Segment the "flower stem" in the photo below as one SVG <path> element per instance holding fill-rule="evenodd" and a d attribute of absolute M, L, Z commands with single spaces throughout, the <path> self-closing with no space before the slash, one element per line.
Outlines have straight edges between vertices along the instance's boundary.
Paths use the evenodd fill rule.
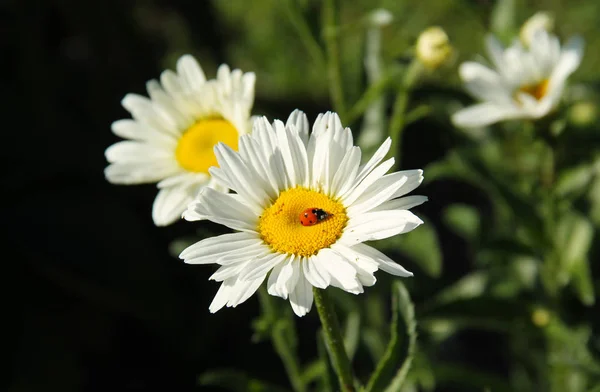
<path fill-rule="evenodd" d="M 324 0 L 322 11 L 322 24 L 323 28 L 322 33 L 326 45 L 327 61 L 327 67 L 328 73 L 330 94 L 333 102 L 333 106 L 343 123 L 345 122 L 346 110 L 342 80 L 340 58 L 339 39 L 336 9 L 339 8 L 335 0 Z"/>
<path fill-rule="evenodd" d="M 284 6 L 290 21 L 295 29 L 301 41 L 317 66 L 322 66 L 325 62 L 325 57 L 322 49 L 313 35 L 305 19 L 299 6 L 295 0 L 284 0 L 282 3 Z"/>
<path fill-rule="evenodd" d="M 263 312 L 273 318 L 273 325 L 271 329 L 271 340 L 275 350 L 281 359 L 294 392 L 304 392 L 306 388 L 301 376 L 300 367 L 296 356 L 294 352 L 294 345 L 290 343 L 286 337 L 286 328 L 290 328 L 293 324 L 293 321 L 284 319 L 279 313 L 273 303 L 273 299 L 268 293 L 265 287 L 261 286 L 259 290 L 259 298 Z"/>
<path fill-rule="evenodd" d="M 396 157 L 394 169 L 400 166 L 401 158 L 402 133 L 406 124 L 406 110 L 408 105 L 410 92 L 422 71 L 422 65 L 418 60 L 414 59 L 406 71 L 403 80 L 398 89 L 389 126 L 389 132 L 392 142 L 388 157 Z"/>
<path fill-rule="evenodd" d="M 341 331 L 333 305 L 325 290 L 313 288 L 315 302 L 319 315 L 323 329 L 326 344 L 331 361 L 339 380 L 341 391 L 346 392 L 355 392 L 354 379 L 350 362 L 344 347 L 344 343 Z"/>

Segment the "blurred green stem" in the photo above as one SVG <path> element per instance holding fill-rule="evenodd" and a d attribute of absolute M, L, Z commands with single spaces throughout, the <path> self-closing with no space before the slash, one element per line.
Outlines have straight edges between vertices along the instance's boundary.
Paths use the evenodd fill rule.
<path fill-rule="evenodd" d="M 340 326 L 331 300 L 325 290 L 313 288 L 315 302 L 321 322 L 328 352 L 334 369 L 338 377 L 341 391 L 346 392 L 355 392 L 354 379 L 350 362 L 344 347 L 344 342 Z"/>
<path fill-rule="evenodd" d="M 301 41 L 312 58 L 315 63 L 320 67 L 325 64 L 325 57 L 322 49 L 316 40 L 309 27 L 299 6 L 295 0 L 283 0 L 282 2 L 289 19 L 296 31 Z"/>
<path fill-rule="evenodd" d="M 286 329 L 293 325 L 291 320 L 283 320 L 273 303 L 273 299 L 268 293 L 266 287 L 262 286 L 258 289 L 259 295 L 259 299 L 263 312 L 271 317 L 273 324 L 271 328 L 271 337 L 272 343 L 277 353 L 282 361 L 292 387 L 295 392 L 302 392 L 307 391 L 301 376 L 300 367 L 297 358 L 295 354 L 293 345 L 288 342 L 286 338 Z"/>
<path fill-rule="evenodd" d="M 396 157 L 394 169 L 393 167 L 391 171 L 400 166 L 401 158 L 402 135 L 406 122 L 406 110 L 408 106 L 410 92 L 412 88 L 418 80 L 423 70 L 422 64 L 415 58 L 406 70 L 403 80 L 399 85 L 389 126 L 389 135 L 392 141 L 391 147 L 387 158 Z"/>
<path fill-rule="evenodd" d="M 378 105 L 377 103 L 386 88 L 390 85 L 392 81 L 398 78 L 401 74 L 401 70 L 397 67 L 393 67 L 374 83 L 368 86 L 367 90 L 363 94 L 359 100 L 351 107 L 347 114 L 346 119 L 347 124 L 351 124 L 359 118 L 364 113 L 370 110 L 373 106 Z M 367 116 L 365 113 L 365 122 Z"/>
<path fill-rule="evenodd" d="M 378 89 L 376 95 L 364 109 L 364 115 L 362 127 L 358 140 L 358 145 L 365 151 L 370 151 L 375 145 L 380 145 L 384 138 L 385 114 L 385 103 L 382 89 Z M 383 72 L 381 64 L 381 26 L 376 25 L 368 28 L 365 47 L 365 70 L 369 87 L 377 84 L 383 77 Z M 350 120 L 352 117 L 349 112 L 348 117 L 348 124 L 353 123 Z M 355 109 L 356 105 L 350 109 L 350 113 Z"/>
<path fill-rule="evenodd" d="M 339 39 L 336 10 L 340 9 L 337 0 L 323 0 L 322 15 L 322 32 L 326 47 L 327 59 L 327 67 L 330 93 L 334 109 L 342 120 L 342 123 L 346 123 L 346 107 L 344 97 L 343 82 L 341 72 L 340 54 L 339 45 Z"/>

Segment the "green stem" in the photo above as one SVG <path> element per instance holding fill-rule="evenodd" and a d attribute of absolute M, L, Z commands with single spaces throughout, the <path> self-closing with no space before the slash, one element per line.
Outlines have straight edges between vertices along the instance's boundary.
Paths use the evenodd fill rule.
<path fill-rule="evenodd" d="M 314 62 L 321 66 L 325 64 L 325 57 L 322 49 L 316 40 L 295 0 L 283 0 L 283 4 L 288 15 L 290 21 L 297 33 L 301 41 L 312 58 Z"/>
<path fill-rule="evenodd" d="M 355 392 L 354 379 L 350 362 L 345 350 L 340 326 L 336 316 L 333 304 L 325 291 L 317 288 L 313 288 L 315 302 L 321 322 L 328 352 L 334 369 L 338 377 L 340 385 L 341 391 L 346 392 Z"/>
<path fill-rule="evenodd" d="M 273 303 L 273 299 L 268 293 L 265 287 L 261 286 L 259 290 L 259 299 L 264 313 L 271 316 L 274 321 L 271 330 L 271 340 L 275 350 L 281 359 L 292 387 L 295 392 L 305 392 L 306 390 L 304 383 L 301 376 L 300 367 L 296 356 L 294 352 L 294 347 L 286 338 L 286 329 L 292 325 L 293 321 L 281 319 Z"/>
<path fill-rule="evenodd" d="M 393 108 L 391 119 L 389 125 L 389 135 L 392 140 L 391 148 L 388 154 L 388 158 L 395 156 L 396 158 L 394 169 L 400 166 L 401 158 L 401 154 L 402 136 L 404 128 L 406 124 L 406 111 L 408 104 L 410 91 L 411 89 L 418 79 L 422 70 L 422 65 L 418 60 L 414 59 L 406 71 L 404 78 L 398 89 Z"/>
<path fill-rule="evenodd" d="M 322 17 L 323 35 L 326 46 L 327 58 L 327 65 L 330 93 L 333 103 L 334 109 L 340 117 L 343 123 L 345 123 L 346 108 L 342 81 L 340 60 L 339 39 L 336 10 L 337 8 L 336 0 L 323 0 Z"/>

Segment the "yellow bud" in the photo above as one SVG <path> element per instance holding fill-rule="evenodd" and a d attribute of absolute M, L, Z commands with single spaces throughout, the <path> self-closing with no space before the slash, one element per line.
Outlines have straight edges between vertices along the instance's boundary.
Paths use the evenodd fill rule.
<path fill-rule="evenodd" d="M 551 316 L 547 309 L 541 308 L 536 308 L 532 313 L 531 318 L 534 325 L 541 328 L 545 327 L 549 324 Z"/>
<path fill-rule="evenodd" d="M 574 104 L 570 108 L 568 116 L 571 123 L 576 126 L 580 127 L 584 127 L 592 125 L 596 121 L 597 117 L 597 108 L 594 102 L 588 101 L 582 101 Z"/>
<path fill-rule="evenodd" d="M 446 33 L 441 27 L 434 26 L 428 28 L 422 32 L 418 38 L 416 45 L 416 55 L 420 62 L 430 69 L 436 69 L 450 59 L 453 53 L 453 49 Z"/>
<path fill-rule="evenodd" d="M 538 12 L 529 18 L 522 26 L 520 32 L 520 39 L 524 46 L 528 47 L 532 40 L 534 33 L 538 30 L 545 30 L 549 32 L 553 30 L 554 24 L 554 19 L 549 13 L 545 12 Z"/>

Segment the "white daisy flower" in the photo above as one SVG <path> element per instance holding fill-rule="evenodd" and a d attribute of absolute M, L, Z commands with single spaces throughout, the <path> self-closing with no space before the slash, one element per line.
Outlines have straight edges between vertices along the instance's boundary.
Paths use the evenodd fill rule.
<path fill-rule="evenodd" d="M 349 128 L 343 128 L 336 113 L 319 114 L 310 136 L 307 118 L 301 111 L 293 111 L 286 124 L 277 120 L 271 125 L 265 117 L 255 121 L 252 133 L 241 137 L 239 153 L 220 142 L 214 149 L 220 167 L 211 168 L 210 174 L 236 193 L 224 194 L 205 187 L 184 213 L 184 219 L 191 221 L 206 219 L 227 226 L 237 232 L 205 239 L 185 249 L 180 256 L 187 264 L 218 264 L 222 266 L 209 278 L 222 283 L 209 309 L 213 313 L 225 306 L 234 307 L 248 299 L 266 279 L 269 293 L 289 300 L 297 316 L 303 316 L 311 309 L 313 298 L 312 286 L 323 289 L 331 285 L 355 294 L 363 293 L 363 286 L 372 286 L 375 282 L 374 272 L 381 269 L 393 275 L 407 277 L 413 275 L 379 251 L 362 243 L 411 231 L 423 222 L 407 209 L 421 204 L 428 199 L 423 196 L 401 197 L 419 186 L 422 180 L 422 170 L 412 170 L 385 174 L 394 164 L 393 157 L 381 163 L 391 145 L 389 137 L 367 163 L 361 166 L 361 149 L 353 145 L 353 137 Z"/>
<path fill-rule="evenodd" d="M 168 225 L 181 218 L 182 213 L 200 189 L 206 186 L 225 191 L 226 189 L 216 183 L 211 177 L 208 169 L 218 163 L 212 148 L 220 141 L 234 149 L 238 148 L 238 137 L 251 129 L 250 111 L 253 105 L 255 73 L 243 73 L 238 69 L 231 71 L 227 65 L 220 65 L 216 79 L 207 80 L 200 66 L 192 56 L 184 55 L 177 62 L 177 72 L 166 70 L 161 74 L 160 81 L 152 80 L 147 83 L 149 98 L 135 94 L 127 94 L 121 103 L 131 114 L 133 119 L 118 120 L 112 124 L 112 130 L 116 135 L 129 140 L 116 143 L 106 150 L 105 155 L 110 164 L 105 170 L 105 177 L 113 184 L 137 184 L 158 182 L 159 191 L 153 205 L 152 216 L 155 224 L 159 226 Z"/>
<path fill-rule="evenodd" d="M 453 124 L 462 127 L 475 127 L 484 126 L 500 121 L 514 119 L 537 119 L 546 115 L 558 105 L 567 79 L 579 66 L 583 53 L 583 40 L 579 37 L 572 38 L 562 48 L 556 36 L 540 28 L 531 34 L 530 46 L 526 48 L 517 39 L 507 50 L 492 36 L 487 37 L 487 47 L 495 70 L 476 62 L 464 62 L 459 69 L 459 73 L 464 82 L 467 91 L 483 102 L 458 111 L 452 117 Z"/>

